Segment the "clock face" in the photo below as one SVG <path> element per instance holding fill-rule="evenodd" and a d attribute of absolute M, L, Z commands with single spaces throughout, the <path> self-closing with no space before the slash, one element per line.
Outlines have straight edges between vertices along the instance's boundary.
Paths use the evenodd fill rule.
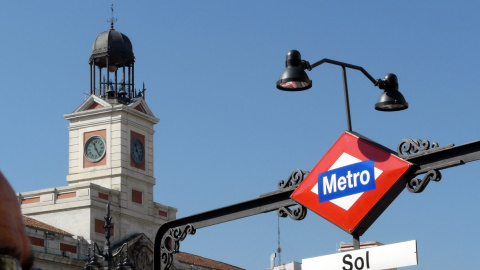
<path fill-rule="evenodd" d="M 144 160 L 145 153 L 144 152 L 144 146 L 140 139 L 136 138 L 133 138 L 131 142 L 131 156 L 134 162 L 138 164 L 141 164 Z"/>
<path fill-rule="evenodd" d="M 106 148 L 104 139 L 100 136 L 91 136 L 87 141 L 85 145 L 84 154 L 87 160 L 94 163 L 99 161 L 104 157 L 106 152 Z"/>

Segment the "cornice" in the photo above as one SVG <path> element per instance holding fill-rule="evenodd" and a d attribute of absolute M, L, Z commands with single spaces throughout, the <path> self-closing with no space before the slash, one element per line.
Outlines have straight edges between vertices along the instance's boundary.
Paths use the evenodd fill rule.
<path fill-rule="evenodd" d="M 67 114 L 64 114 L 64 116 L 67 120 L 71 121 L 76 119 L 80 120 L 82 118 L 112 114 L 118 112 L 130 114 L 154 124 L 156 124 L 161 120 L 155 117 L 141 112 L 131 107 L 121 104 L 113 106 L 94 109 L 75 112 Z"/>

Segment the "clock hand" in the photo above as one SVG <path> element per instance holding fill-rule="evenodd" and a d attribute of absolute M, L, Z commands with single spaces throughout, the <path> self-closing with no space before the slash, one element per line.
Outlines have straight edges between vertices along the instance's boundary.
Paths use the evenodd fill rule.
<path fill-rule="evenodd" d="M 95 143 L 93 143 L 94 148 L 97 153 L 97 155 L 100 155 Z"/>

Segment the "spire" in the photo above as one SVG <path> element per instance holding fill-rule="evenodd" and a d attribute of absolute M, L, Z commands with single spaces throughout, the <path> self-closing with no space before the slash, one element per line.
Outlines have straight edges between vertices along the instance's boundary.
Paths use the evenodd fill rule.
<path fill-rule="evenodd" d="M 111 26 L 112 31 L 114 28 L 114 24 L 117 20 L 116 17 L 115 19 L 113 14 L 114 14 L 113 2 L 111 5 L 111 17 L 108 21 L 107 19 L 107 22 L 110 22 Z"/>

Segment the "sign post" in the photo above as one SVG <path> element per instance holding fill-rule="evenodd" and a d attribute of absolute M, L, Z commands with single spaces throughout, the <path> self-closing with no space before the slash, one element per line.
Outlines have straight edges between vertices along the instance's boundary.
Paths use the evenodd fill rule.
<path fill-rule="evenodd" d="M 302 261 L 302 270 L 378 270 L 387 269 L 410 266 L 418 264 L 417 247 L 416 239 L 409 241 L 393 244 L 339 253 L 317 257 L 304 259 Z"/>

